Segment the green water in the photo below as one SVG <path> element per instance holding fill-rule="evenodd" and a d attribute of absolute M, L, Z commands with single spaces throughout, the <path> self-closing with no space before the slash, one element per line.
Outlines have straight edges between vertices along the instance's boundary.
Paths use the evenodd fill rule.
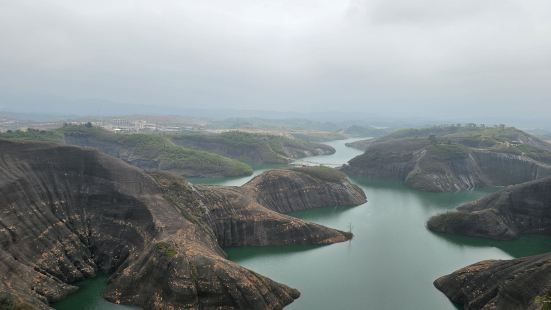
<path fill-rule="evenodd" d="M 300 290 L 302 297 L 285 309 L 372 309 L 377 310 L 414 309 L 457 309 L 431 284 L 437 277 L 451 272 L 466 265 L 485 259 L 504 259 L 541 253 L 551 249 L 551 238 L 540 236 L 526 236 L 514 241 L 502 242 L 473 238 L 442 236 L 431 233 L 425 227 L 426 220 L 432 215 L 452 209 L 458 204 L 480 197 L 486 193 L 481 191 L 458 193 L 425 193 L 411 190 L 399 184 L 367 181 L 360 179 L 352 179 L 366 192 L 369 202 L 358 207 L 321 209 L 298 212 L 292 215 L 341 230 L 347 230 L 351 227 L 355 237 L 349 242 L 326 246 L 246 247 L 226 249 L 230 258 L 248 268 Z M 104 307 L 87 309 L 121 309 L 100 299 L 100 294 L 106 279 L 94 280 L 90 283 L 97 283 L 90 289 L 85 287 L 64 301 L 69 307 L 54 306 L 58 309 L 82 309 L 83 305 L 103 303 Z M 328 143 L 338 151 L 333 155 L 308 158 L 299 162 L 330 164 L 344 163 L 362 152 L 343 146 L 350 139 Z M 242 185 L 252 177 L 229 179 L 200 179 L 193 182 L 229 185 Z M 254 175 L 264 170 L 260 169 Z"/>
<path fill-rule="evenodd" d="M 101 297 L 106 285 L 107 277 L 104 275 L 99 275 L 92 279 L 85 280 L 78 283 L 79 289 L 78 291 L 67 298 L 59 302 L 52 305 L 55 309 L 60 310 L 127 310 L 138 309 L 138 308 L 114 304 L 107 301 Z"/>

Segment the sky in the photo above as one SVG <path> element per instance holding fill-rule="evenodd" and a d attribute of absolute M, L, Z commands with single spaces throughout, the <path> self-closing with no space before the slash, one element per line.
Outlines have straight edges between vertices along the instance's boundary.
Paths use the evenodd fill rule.
<path fill-rule="evenodd" d="M 551 119 L 551 1 L 547 0 L 269 0 L 116 0 L 83 1 L 79 0 L 0 0 L 0 111 L 45 112 L 90 113 L 135 112 L 146 106 L 154 113 L 185 112 L 195 109 L 228 110 L 251 110 L 309 114 L 371 115 L 409 117 L 481 119 Z"/>

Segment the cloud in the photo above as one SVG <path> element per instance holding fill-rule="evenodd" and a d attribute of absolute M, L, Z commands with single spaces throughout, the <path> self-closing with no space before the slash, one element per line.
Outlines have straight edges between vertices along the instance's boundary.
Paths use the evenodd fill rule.
<path fill-rule="evenodd" d="M 131 1 L 19 0 L 0 2 L 0 97 L 6 106 L 17 106 L 19 98 L 28 97 L 39 104 L 42 98 L 61 98 L 69 102 L 100 100 L 136 104 L 186 106 L 249 108 L 280 111 L 322 109 L 328 106 L 368 113 L 409 115 L 411 111 L 437 116 L 451 114 L 464 115 L 497 113 L 512 116 L 520 110 L 531 113 L 543 110 L 549 112 L 551 69 L 551 2 L 535 0 L 422 0 L 418 1 L 398 0 L 313 0 L 295 1 L 239 0 L 233 1 L 213 0 L 195 1 L 187 0 Z"/>

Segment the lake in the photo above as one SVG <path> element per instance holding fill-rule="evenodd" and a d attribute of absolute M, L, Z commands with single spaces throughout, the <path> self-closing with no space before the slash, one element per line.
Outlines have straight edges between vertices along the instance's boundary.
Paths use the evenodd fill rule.
<path fill-rule="evenodd" d="M 297 212 L 291 215 L 307 220 L 345 231 L 352 230 L 354 238 L 348 242 L 325 246 L 245 247 L 227 249 L 230 259 L 261 274 L 300 290 L 303 295 L 286 309 L 372 309 L 376 310 L 393 309 L 457 309 L 448 299 L 433 287 L 432 282 L 438 277 L 449 273 L 463 266 L 485 259 L 506 259 L 545 252 L 551 249 L 551 238 L 542 236 L 526 236 L 514 241 L 492 241 L 475 238 L 441 236 L 426 230 L 425 223 L 430 216 L 453 209 L 459 204 L 483 196 L 488 191 L 474 191 L 458 193 L 426 193 L 412 190 L 400 184 L 353 179 L 366 193 L 369 201 L 362 206 L 319 209 Z M 297 163 L 340 165 L 363 152 L 344 146 L 350 139 L 327 143 L 337 150 L 336 154 L 302 159 Z M 252 177 L 231 179 L 200 179 L 193 182 L 229 185 L 242 185 Z M 66 298 L 65 303 L 77 299 L 73 309 L 78 305 L 79 310 L 100 309 L 86 306 L 89 301 L 79 303 L 76 294 Z M 127 309 L 103 301 L 110 306 L 101 309 Z M 105 278 L 88 280 L 101 285 L 105 283 Z M 99 291 L 95 286 L 96 299 L 101 299 Z M 268 168 L 264 167 L 255 171 L 255 175 Z M 53 305 L 58 310 L 71 309 Z M 87 292 L 85 287 L 77 293 Z"/>

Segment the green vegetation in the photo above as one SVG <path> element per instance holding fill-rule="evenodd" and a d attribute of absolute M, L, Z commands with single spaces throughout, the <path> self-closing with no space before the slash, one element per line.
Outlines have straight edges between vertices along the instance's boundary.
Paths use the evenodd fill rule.
<path fill-rule="evenodd" d="M 466 157 L 470 151 L 481 150 L 522 155 L 546 163 L 551 163 L 551 145 L 513 127 L 499 126 L 489 127 L 482 125 L 468 124 L 466 125 L 441 126 L 419 129 L 403 129 L 376 140 L 370 150 L 384 150 L 384 156 L 392 157 L 394 153 L 415 151 L 408 148 L 407 144 L 412 145 L 424 140 L 425 145 L 419 146 L 417 150 L 426 149 L 434 159 L 446 160 L 461 159 Z"/>
<path fill-rule="evenodd" d="M 450 160 L 461 159 L 467 157 L 469 153 L 469 148 L 459 144 L 435 143 L 427 146 L 427 150 L 432 157 L 436 159 L 446 160 Z"/>
<path fill-rule="evenodd" d="M 63 142 L 63 136 L 60 132 L 56 131 L 48 131 L 29 128 L 29 129 L 25 131 L 19 130 L 13 131 L 9 130 L 4 133 L 0 133 L 0 138 L 12 140 L 34 141 L 57 142 Z"/>
<path fill-rule="evenodd" d="M 117 134 L 98 127 L 93 127 L 89 125 L 65 125 L 64 127 L 50 131 L 29 130 L 25 132 L 21 131 L 9 132 L 0 135 L 0 138 L 4 138 L 20 140 L 47 141 L 53 141 L 82 146 L 93 147 L 108 154 L 140 166 L 139 161 L 148 161 L 147 169 L 175 170 L 180 171 L 187 175 L 214 175 L 233 176 L 248 175 L 252 174 L 252 168 L 245 163 L 213 153 L 182 147 L 175 144 L 166 136 L 151 134 Z"/>
<path fill-rule="evenodd" d="M 308 152 L 312 152 L 317 149 L 325 149 L 327 153 L 334 150 L 327 146 L 282 136 L 263 134 L 250 133 L 239 131 L 230 131 L 218 134 L 210 134 L 200 133 L 171 136 L 172 141 L 178 145 L 193 148 L 204 150 L 247 162 L 252 164 L 261 163 L 285 163 L 293 158 L 306 156 Z"/>
<path fill-rule="evenodd" d="M 311 176 L 325 181 L 337 183 L 337 182 L 341 182 L 346 179 L 346 175 L 342 172 L 336 169 L 320 165 L 321 166 L 315 166 L 295 167 L 290 169 L 292 170 L 300 172 L 307 174 Z"/>
<path fill-rule="evenodd" d="M 192 170 L 200 174 L 203 173 L 211 174 L 220 173 L 231 176 L 251 174 L 253 169 L 244 163 L 216 154 L 182 147 L 175 144 L 166 136 L 150 134 L 117 134 L 111 133 L 100 128 L 89 128 L 82 126 L 78 126 L 75 128 L 64 128 L 65 136 L 79 137 L 86 136 L 90 136 L 102 143 L 110 143 L 116 145 L 125 149 L 129 157 L 158 161 L 158 169 L 165 170 Z"/>
<path fill-rule="evenodd" d="M 503 125 L 491 127 L 482 125 L 478 126 L 474 124 L 468 124 L 464 126 L 460 125 L 442 126 L 437 126 L 418 129 L 404 129 L 398 130 L 386 136 L 392 138 L 427 138 L 432 135 L 439 137 L 466 137 L 489 138 L 495 138 L 493 139 L 504 141 L 517 138 L 520 133 L 527 135 L 514 127 L 506 127 Z"/>
<path fill-rule="evenodd" d="M 173 257 L 177 255 L 177 252 L 175 248 L 170 244 L 166 242 L 160 242 L 155 244 L 155 248 L 159 251 L 164 255 L 168 257 Z"/>
<path fill-rule="evenodd" d="M 551 310 L 551 291 L 550 291 L 545 294 L 540 296 L 536 296 L 535 299 L 535 303 L 540 306 L 541 306 L 540 310 Z"/>

